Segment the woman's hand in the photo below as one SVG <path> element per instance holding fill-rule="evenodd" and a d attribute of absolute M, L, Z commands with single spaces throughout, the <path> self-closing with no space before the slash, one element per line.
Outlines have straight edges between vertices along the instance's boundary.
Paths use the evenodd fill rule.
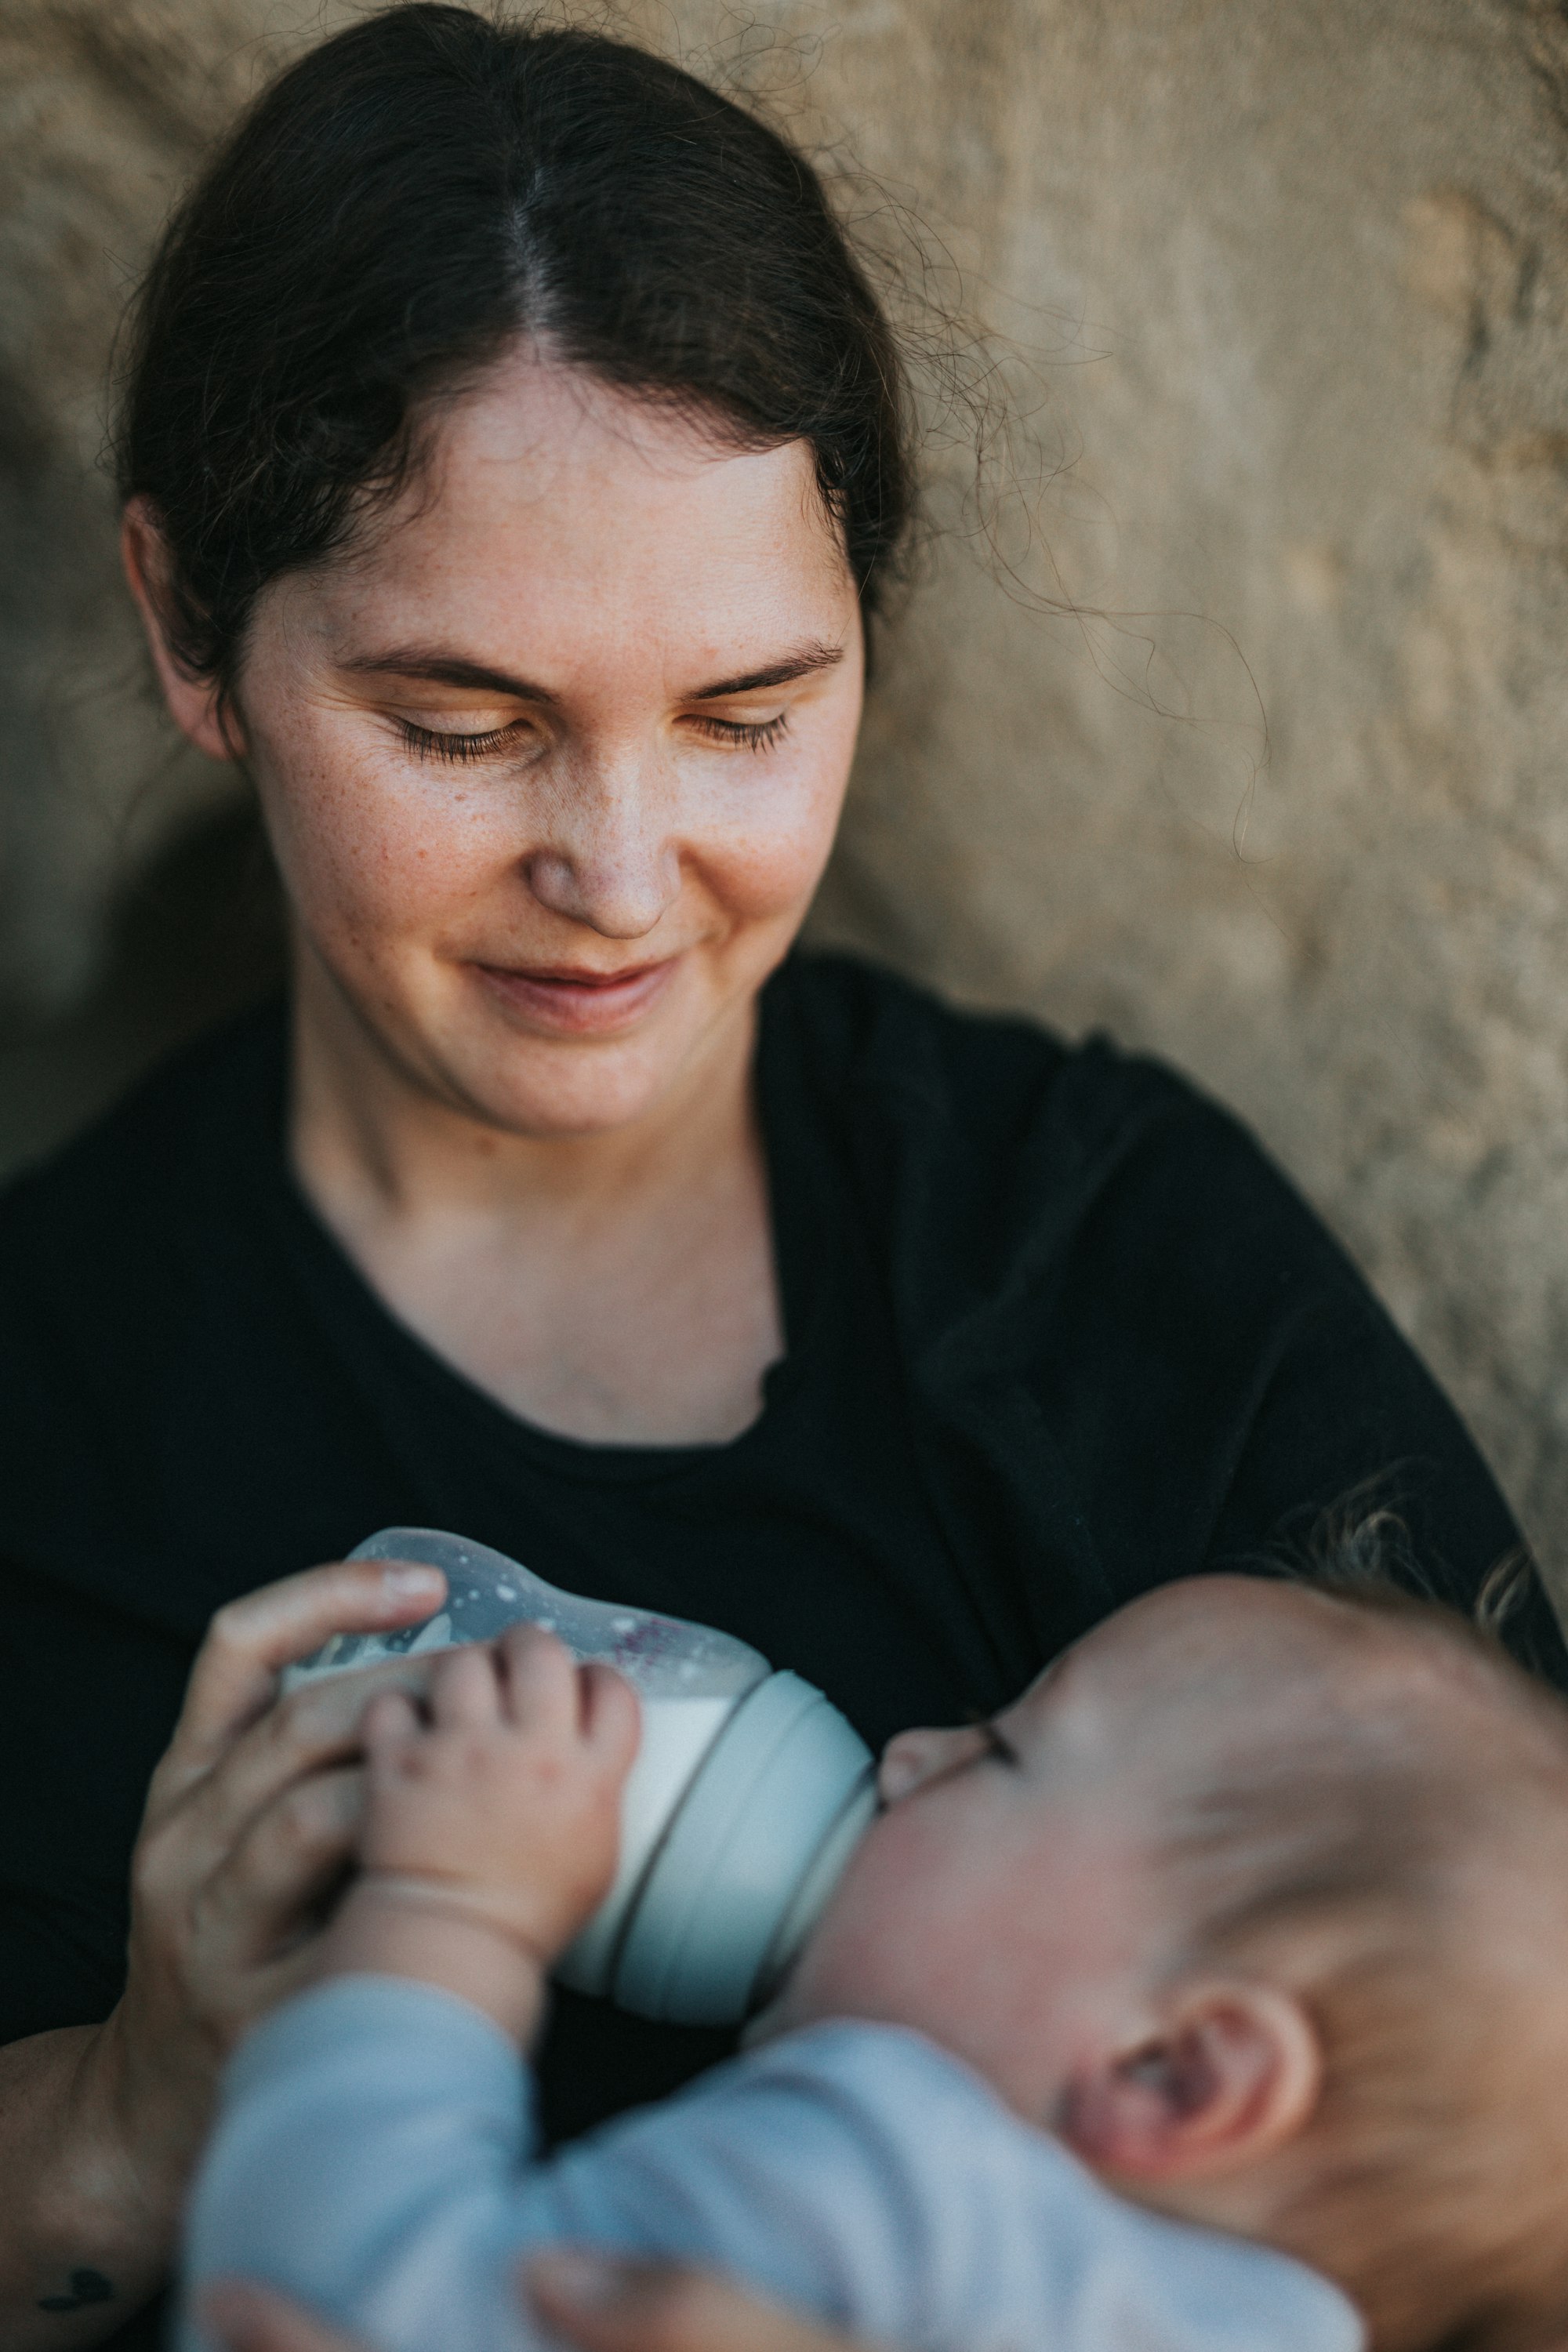
<path fill-rule="evenodd" d="M 39 2035 L 0 2051 L 0 2339 L 6 2347 L 87 2344 L 121 2324 L 155 2289 L 166 2269 L 185 2179 L 208 2119 L 217 2068 L 246 2025 L 307 1977 L 318 1950 L 312 1919 L 351 1852 L 360 1806 L 359 1727 L 368 1700 L 390 1680 L 414 1681 L 428 1671 L 424 1659 L 312 1684 L 275 1706 L 278 1670 L 338 1633 L 416 1623 L 439 1606 L 445 1584 L 437 1570 L 380 1561 L 334 1564 L 279 1581 L 220 1611 L 196 1659 L 172 1744 L 153 1777 L 133 1864 L 126 1993 L 104 2026 Z"/>
<path fill-rule="evenodd" d="M 195 1665 L 171 1746 L 153 1774 L 132 1870 L 132 1923 L 126 1996 L 110 2021 L 128 2140 L 180 2183 L 204 2132 L 216 2069 L 248 2024 L 304 1981 L 313 1962 L 310 1918 L 347 1863 L 362 1807 L 360 1738 L 367 1705 L 398 1667 L 313 1682 L 276 1705 L 279 1669 L 313 1651 L 334 1632 L 397 1626 L 429 1615 L 444 1597 L 445 1580 L 433 1569 L 382 1562 L 336 1564 L 289 1578 L 231 1603 L 216 1614 Z"/>
<path fill-rule="evenodd" d="M 579 2347 L 581 2352 L 856 2352 L 853 2339 L 817 2327 L 718 2278 L 684 2268 L 564 2252 L 537 2258 L 526 2273 L 525 2290 L 552 2334 Z M 211 2290 L 202 2314 L 206 2333 L 227 2352 L 362 2352 L 362 2347 L 283 2297 L 247 2283 L 233 2282 Z"/>
<path fill-rule="evenodd" d="M 638 1705 L 627 1683 L 605 1665 L 578 1665 L 558 1638 L 533 1626 L 519 1625 L 492 1645 L 462 1647 L 432 1662 L 424 1712 L 403 1692 L 384 1692 L 368 1708 L 363 1726 L 367 1781 L 359 1853 L 363 1869 L 335 1920 L 322 1954 L 326 1969 L 397 1973 L 444 1988 L 484 2009 L 520 2041 L 530 2035 L 542 2006 L 544 1972 L 606 1893 L 618 1860 L 620 1793 L 638 1746 Z"/>
<path fill-rule="evenodd" d="M 524 2291 L 552 2332 L 580 2347 L 582 2352 L 856 2352 L 856 2339 L 816 2326 L 773 2303 L 754 2298 L 729 2281 L 692 2269 L 648 2262 L 617 2260 L 572 2249 L 537 2257 L 524 2274 Z"/>

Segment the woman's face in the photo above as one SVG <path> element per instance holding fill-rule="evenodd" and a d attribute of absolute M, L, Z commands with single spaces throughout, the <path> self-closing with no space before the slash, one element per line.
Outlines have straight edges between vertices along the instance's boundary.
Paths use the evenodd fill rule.
<path fill-rule="evenodd" d="M 345 1003 L 417 1086 L 495 1127 L 535 1136 L 591 1133 L 631 1122 L 683 1083 L 696 1087 L 795 935 L 827 859 L 859 721 L 864 659 L 857 596 L 803 443 L 750 454 L 567 369 L 517 357 L 441 418 L 431 461 L 394 520 L 350 559 L 279 581 L 260 598 L 237 686 L 238 720 L 297 922 L 302 1000 Z"/>

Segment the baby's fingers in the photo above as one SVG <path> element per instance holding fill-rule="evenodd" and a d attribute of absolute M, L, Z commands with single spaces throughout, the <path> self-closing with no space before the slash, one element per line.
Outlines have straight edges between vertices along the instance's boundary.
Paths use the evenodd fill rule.
<path fill-rule="evenodd" d="M 579 1669 L 582 1728 L 588 1746 L 607 1769 L 628 1770 L 638 1750 L 641 1734 L 641 1707 L 636 1692 L 624 1676 L 607 1665 L 595 1662 Z"/>
<path fill-rule="evenodd" d="M 510 1627 L 498 1643 L 498 1664 L 504 1682 L 507 1712 L 517 1727 L 569 1736 L 577 1731 L 579 1709 L 578 1668 L 571 1653 L 556 1636 L 531 1623 Z"/>
<path fill-rule="evenodd" d="M 363 1719 L 362 1735 L 364 1749 L 373 1769 L 388 1764 L 396 1754 L 419 1737 L 423 1728 L 419 1711 L 410 1695 L 399 1690 L 387 1690 L 373 1700 Z"/>
<path fill-rule="evenodd" d="M 476 1643 L 454 1649 L 440 1661 L 432 1676 L 428 1700 L 430 1714 L 438 1729 L 484 1730 L 493 1727 L 500 1720 L 501 1695 L 496 1656 L 488 1644 Z"/>

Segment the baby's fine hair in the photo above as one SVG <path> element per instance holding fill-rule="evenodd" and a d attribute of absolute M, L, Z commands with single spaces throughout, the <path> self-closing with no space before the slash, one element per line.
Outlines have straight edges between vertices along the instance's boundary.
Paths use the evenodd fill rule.
<path fill-rule="evenodd" d="M 1247 1703 L 1211 1712 L 1212 1736 L 1194 1740 L 1194 1769 L 1172 1790 L 1161 1848 L 1175 1877 L 1186 1964 L 1241 1966 L 1289 1982 L 1312 2013 L 1324 2054 L 1324 2094 L 1310 2128 L 1315 2160 L 1291 2221 L 1298 2252 L 1331 2266 L 1371 2312 L 1413 2306 L 1387 2333 L 1447 2352 L 1523 2344 L 1510 2314 L 1536 2309 L 1558 2275 L 1568 2317 L 1568 2236 L 1560 2211 L 1568 2147 L 1562 2085 L 1568 2064 L 1568 1702 L 1507 1654 L 1501 1632 L 1531 1568 L 1523 1558 L 1502 1563 L 1484 1587 L 1475 1619 L 1409 1591 L 1402 1528 L 1387 1512 L 1347 1517 L 1323 1529 L 1307 1559 L 1276 1563 L 1305 1602 L 1242 1639 Z M 1417 2315 L 1442 2315 L 1429 2337 Z"/>
<path fill-rule="evenodd" d="M 1539 1776 L 1568 1772 L 1568 1701 L 1515 1661 L 1505 1645 L 1508 1622 L 1536 1571 L 1527 1553 L 1510 1554 L 1486 1578 L 1471 1616 L 1421 1591 L 1398 1517 L 1382 1510 L 1326 1517 L 1304 1549 L 1276 1554 L 1265 1564 L 1282 1580 L 1327 1606 L 1279 1630 L 1272 1660 L 1249 1654 L 1244 1664 L 1260 1703 L 1241 1710 L 1234 1739 L 1217 1738 L 1206 1747 L 1211 1765 L 1174 1793 L 1170 1851 L 1213 1885 L 1203 1932 L 1213 1946 L 1235 1945 L 1273 1921 L 1365 1901 L 1405 1907 L 1447 1887 L 1449 1870 L 1474 1849 L 1480 1814 L 1516 1817 Z"/>

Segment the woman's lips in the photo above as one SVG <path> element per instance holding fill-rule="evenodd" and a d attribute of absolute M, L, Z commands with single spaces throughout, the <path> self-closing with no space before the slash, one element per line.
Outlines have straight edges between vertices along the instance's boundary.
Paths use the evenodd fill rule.
<path fill-rule="evenodd" d="M 531 1026 L 547 1028 L 559 1034 L 581 1035 L 609 1034 L 633 1024 L 663 992 L 674 976 L 680 958 L 674 956 L 608 974 L 568 967 L 510 968 L 480 963 L 473 967 L 489 989 L 505 1003 L 524 1015 Z"/>

